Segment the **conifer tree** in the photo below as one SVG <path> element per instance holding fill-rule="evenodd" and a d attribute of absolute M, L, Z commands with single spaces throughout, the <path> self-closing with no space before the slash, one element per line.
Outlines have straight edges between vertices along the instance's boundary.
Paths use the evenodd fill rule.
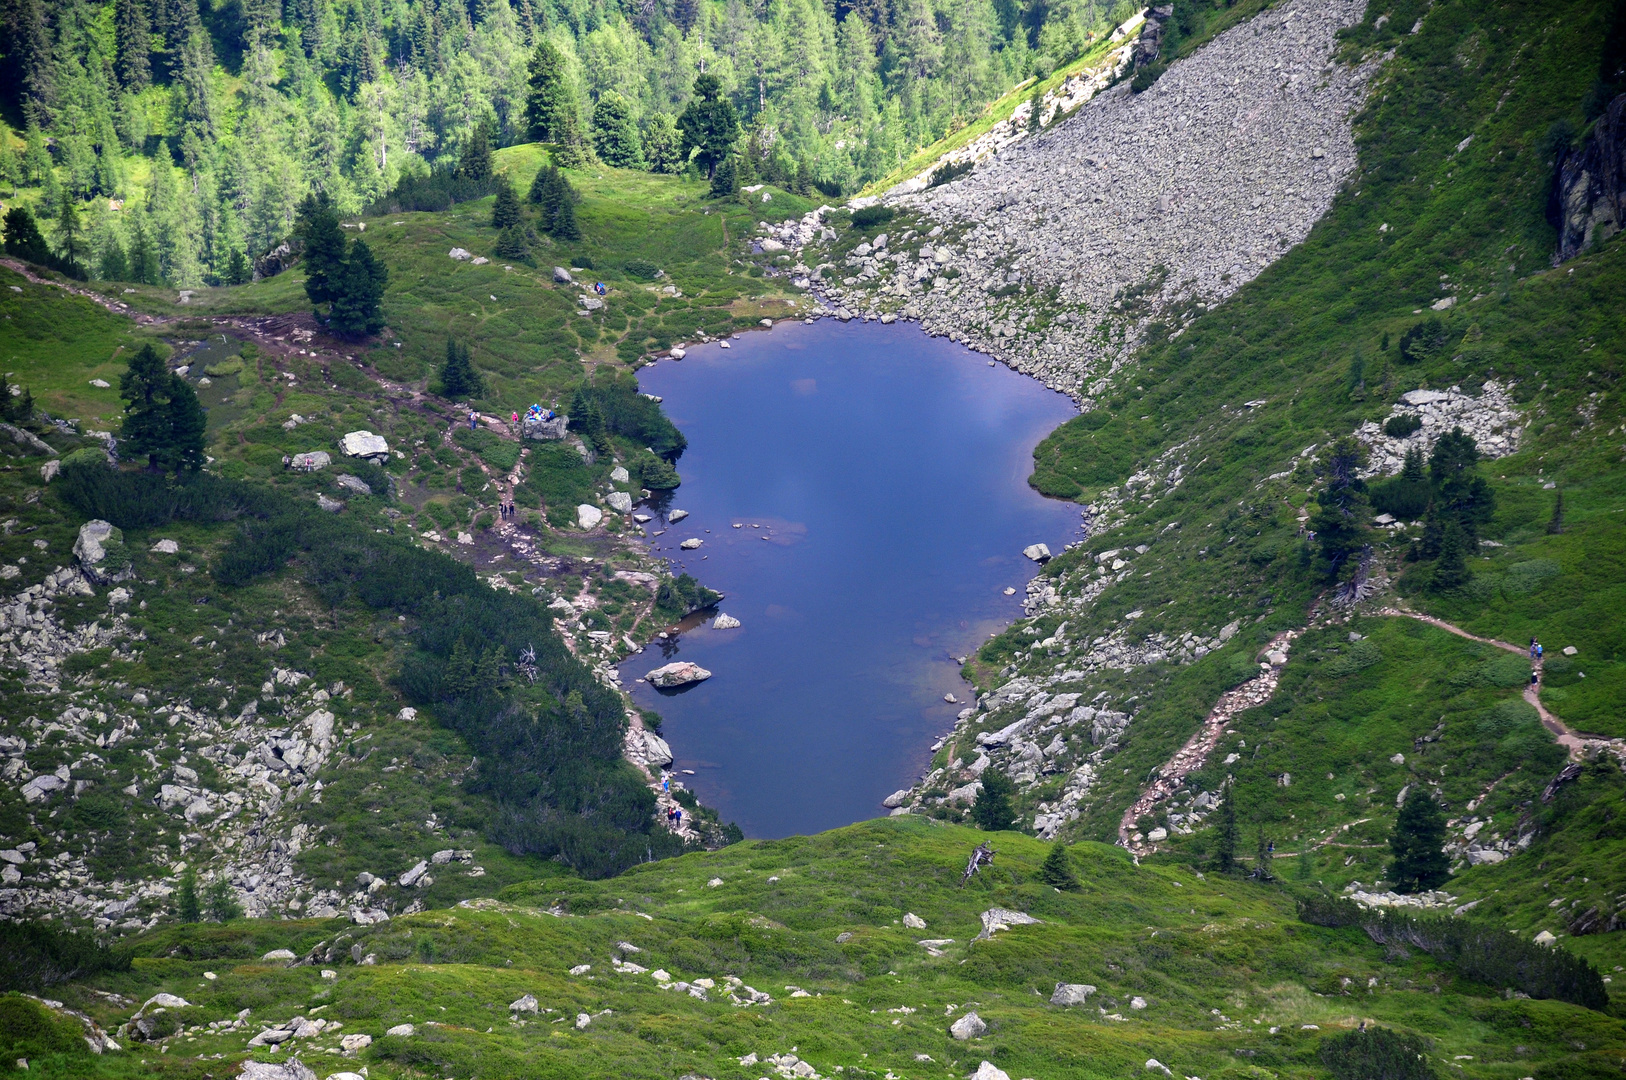
<path fill-rule="evenodd" d="M 1546 530 L 1549 535 L 1558 535 L 1564 532 L 1563 520 L 1564 508 L 1563 494 L 1561 490 L 1556 493 L 1554 508 Z"/>
<path fill-rule="evenodd" d="M 439 373 L 443 396 L 459 400 L 481 397 L 485 391 L 483 380 L 472 364 L 469 350 L 454 338 L 448 338 L 446 356 Z"/>
<path fill-rule="evenodd" d="M 992 767 L 985 770 L 981 777 L 982 788 L 972 809 L 972 817 L 977 827 L 985 831 L 1003 831 L 1011 828 L 1014 813 L 1010 800 L 1015 791 L 1014 784 L 1004 772 Z"/>
<path fill-rule="evenodd" d="M 195 923 L 200 921 L 201 913 L 195 871 L 189 866 L 182 874 L 177 892 L 176 909 L 177 918 L 184 923 Z"/>
<path fill-rule="evenodd" d="M 1413 893 L 1433 889 L 1444 883 L 1450 876 L 1449 860 L 1443 850 L 1446 829 L 1444 813 L 1433 797 L 1421 786 L 1414 786 L 1402 804 L 1390 840 L 1393 857 L 1387 872 L 1392 887 L 1399 893 Z"/>
<path fill-rule="evenodd" d="M 556 166 L 549 165 L 538 171 L 527 197 L 540 208 L 543 231 L 556 239 L 568 241 L 579 240 L 581 235 L 576 221 L 574 205 L 578 195 Z"/>
<path fill-rule="evenodd" d="M 1079 889 L 1079 882 L 1073 871 L 1069 852 L 1065 844 L 1057 840 L 1052 844 L 1040 870 L 1040 877 L 1046 884 L 1063 891 L 1073 891 Z"/>
<path fill-rule="evenodd" d="M 245 284 L 252 280 L 252 272 L 244 251 L 239 247 L 234 245 L 230 250 L 225 278 L 227 285 L 238 285 Z"/>
<path fill-rule="evenodd" d="M 100 279 L 107 281 L 123 281 L 130 280 L 129 264 L 126 252 L 117 239 L 113 236 L 108 242 L 102 254 L 99 269 Z"/>
<path fill-rule="evenodd" d="M 1235 868 L 1239 835 L 1234 798 L 1234 783 L 1227 781 L 1223 788 L 1221 802 L 1218 808 L 1218 831 L 1216 839 L 1216 867 L 1223 872 L 1229 872 Z"/>
<path fill-rule="evenodd" d="M 696 163 L 710 180 L 719 165 L 731 155 L 740 131 L 738 117 L 733 105 L 724 95 L 721 82 L 713 74 L 700 74 L 693 84 L 693 98 L 676 122 L 683 136 L 679 155 L 687 160 L 692 154 Z"/>
<path fill-rule="evenodd" d="M 229 881 L 222 877 L 212 882 L 206 890 L 204 900 L 207 913 L 212 920 L 219 922 L 228 922 L 242 916 L 243 912 L 234 895 Z"/>
<path fill-rule="evenodd" d="M 334 297 L 343 268 L 346 249 L 346 241 L 333 205 L 325 194 L 309 194 L 300 208 L 296 234 L 303 243 L 303 257 L 306 273 L 306 294 L 314 306 L 331 302 Z"/>
<path fill-rule="evenodd" d="M 649 118 L 643 137 L 642 151 L 648 170 L 657 173 L 674 173 L 680 171 L 684 160 L 680 154 L 681 136 L 671 115 L 659 111 Z"/>
<path fill-rule="evenodd" d="M 505 176 L 497 180 L 497 190 L 492 213 L 492 227 L 498 230 L 505 230 L 522 223 L 523 219 L 522 208 L 511 183 Z"/>
<path fill-rule="evenodd" d="M 1275 879 L 1272 870 L 1273 855 L 1270 849 L 1270 843 L 1262 827 L 1258 832 L 1256 845 L 1255 866 L 1252 876 L 1260 881 L 1271 881 Z"/>
<path fill-rule="evenodd" d="M 43 265 L 49 262 L 51 256 L 49 248 L 32 215 L 25 207 L 14 206 L 7 210 L 4 219 L 4 245 L 6 253 L 29 262 Z"/>
<path fill-rule="evenodd" d="M 592 140 L 595 151 L 605 164 L 620 168 L 643 168 L 644 164 L 641 142 L 628 101 L 611 89 L 605 92 L 596 103 L 592 118 Z"/>
<path fill-rule="evenodd" d="M 338 288 L 330 306 L 330 326 L 338 334 L 350 337 L 361 337 L 376 333 L 385 325 L 380 307 L 388 279 L 387 268 L 373 256 L 369 246 L 359 238 L 350 246 Z"/>
<path fill-rule="evenodd" d="M 712 197 L 725 198 L 737 195 L 739 191 L 739 184 L 737 158 L 731 155 L 718 164 L 711 176 L 709 193 Z"/>
<path fill-rule="evenodd" d="M 541 142 L 560 142 L 567 131 L 567 117 L 575 114 L 576 104 L 566 69 L 565 60 L 557 46 L 544 37 L 537 44 L 529 64 L 528 89 L 525 107 L 525 119 L 532 137 Z"/>
<path fill-rule="evenodd" d="M 522 261 L 528 260 L 530 256 L 530 244 L 524 228 L 519 225 L 513 225 L 501 231 L 494 249 L 495 254 L 501 258 Z"/>
<path fill-rule="evenodd" d="M 62 200 L 57 219 L 58 250 L 62 259 L 71 267 L 77 266 L 81 252 L 81 238 L 82 228 L 75 200 L 70 197 Z"/>
<path fill-rule="evenodd" d="M 482 183 L 489 180 L 492 174 L 492 161 L 489 134 L 484 123 L 480 122 L 475 124 L 462 154 L 458 167 L 459 174 L 469 180 Z"/>
<path fill-rule="evenodd" d="M 170 371 L 155 347 L 150 342 L 132 356 L 120 380 L 120 396 L 126 403 L 120 438 L 124 449 L 133 456 L 146 456 L 150 470 L 158 471 L 195 471 L 204 465 L 206 415 L 189 383 Z"/>
<path fill-rule="evenodd" d="M 116 56 L 115 71 L 120 86 L 127 91 L 137 94 L 151 84 L 151 54 L 150 25 L 142 0 L 116 0 L 114 14 L 114 27 Z"/>
<path fill-rule="evenodd" d="M 1454 522 L 1446 522 L 1443 527 L 1437 558 L 1428 580 L 1429 589 L 1436 593 L 1449 592 L 1466 584 L 1471 576 L 1466 561 L 1468 546 L 1462 529 Z"/>

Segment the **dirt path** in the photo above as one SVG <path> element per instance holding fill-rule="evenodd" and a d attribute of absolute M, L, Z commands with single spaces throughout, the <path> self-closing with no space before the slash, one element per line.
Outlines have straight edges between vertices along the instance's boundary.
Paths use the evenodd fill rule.
<path fill-rule="evenodd" d="M 1540 700 L 1538 684 L 1526 684 L 1522 698 L 1536 709 L 1543 724 L 1567 750 L 1572 759 L 1578 758 L 1589 748 L 1604 748 L 1619 754 L 1626 754 L 1626 740 L 1577 732 L 1548 710 Z M 1404 608 L 1384 607 L 1377 614 L 1414 619 L 1436 627 L 1458 636 L 1527 657 L 1530 649 L 1495 639 L 1478 636 L 1443 620 Z M 1543 671 L 1543 659 L 1533 659 L 1533 667 L 1539 679 Z"/>
<path fill-rule="evenodd" d="M 1203 768 L 1209 755 L 1225 733 L 1228 724 L 1241 712 L 1265 702 L 1274 694 L 1292 642 L 1302 631 L 1290 630 L 1274 636 L 1263 651 L 1270 665 L 1257 676 L 1221 695 L 1201 727 L 1159 771 L 1159 776 L 1125 812 L 1120 822 L 1119 843 L 1137 855 L 1148 854 L 1156 845 L 1145 840 L 1133 841 L 1137 819 L 1153 811 L 1157 804 L 1172 797 L 1182 787 L 1186 777 Z"/>

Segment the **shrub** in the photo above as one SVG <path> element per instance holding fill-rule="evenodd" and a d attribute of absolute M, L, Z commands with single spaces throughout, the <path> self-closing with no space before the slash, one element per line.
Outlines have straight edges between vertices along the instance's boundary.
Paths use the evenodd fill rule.
<path fill-rule="evenodd" d="M 952 181 L 957 178 L 968 173 L 974 168 L 975 162 L 970 159 L 960 162 L 945 162 L 931 172 L 928 187 L 936 187 Z"/>
<path fill-rule="evenodd" d="M 9 987 L 36 990 L 101 972 L 129 971 L 131 960 L 128 953 L 109 949 L 99 944 L 87 934 L 75 934 L 54 925 L 35 922 L 0 922 L 0 983 Z"/>
<path fill-rule="evenodd" d="M 79 1021 L 70 1017 L 59 1016 L 47 1007 L 17 993 L 8 993 L 0 997 L 0 1059 L 8 1064 L 23 1059 L 36 1059 L 59 1054 L 89 1055 L 89 1048 L 83 1037 L 84 1030 Z"/>
<path fill-rule="evenodd" d="M 654 263 L 647 260 L 635 258 L 624 264 L 624 268 L 629 275 L 640 280 L 652 281 L 657 279 L 661 274 L 660 268 Z"/>
<path fill-rule="evenodd" d="M 877 204 L 854 211 L 851 218 L 853 227 L 862 230 L 870 229 L 883 224 L 892 219 L 895 213 L 892 207 Z"/>
<path fill-rule="evenodd" d="M 1444 350 L 1449 340 L 1449 335 L 1443 323 L 1437 318 L 1430 318 L 1409 328 L 1401 336 L 1399 344 L 1399 358 L 1403 364 L 1416 364 L 1432 358 Z"/>
<path fill-rule="evenodd" d="M 972 817 L 978 828 L 987 831 L 1001 831 L 1010 829 L 1015 815 L 1010 799 L 1015 792 L 1015 785 L 1005 773 L 996 768 L 990 767 L 984 771 L 981 777 L 982 788 L 972 809 Z"/>
<path fill-rule="evenodd" d="M 1318 1050 L 1321 1061 L 1337 1080 L 1432 1080 L 1437 1076 L 1427 1057 L 1429 1045 L 1419 1036 L 1401 1034 L 1388 1029 L 1375 1027 L 1368 1030 L 1348 1032 L 1323 1039 Z"/>
<path fill-rule="evenodd" d="M 1393 438 L 1405 438 L 1422 428 L 1422 419 L 1416 414 L 1403 413 L 1391 417 L 1385 422 L 1383 430 L 1385 434 Z"/>
<path fill-rule="evenodd" d="M 671 581 L 664 581 L 658 586 L 656 594 L 655 613 L 668 620 L 674 621 L 686 615 L 709 607 L 721 599 L 721 594 L 706 588 L 690 575 L 686 573 Z"/>

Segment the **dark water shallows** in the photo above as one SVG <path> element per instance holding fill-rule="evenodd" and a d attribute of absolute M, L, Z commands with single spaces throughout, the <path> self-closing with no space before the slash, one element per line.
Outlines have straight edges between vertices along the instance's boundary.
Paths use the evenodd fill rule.
<path fill-rule="evenodd" d="M 1076 411 L 1068 399 L 944 339 L 932 339 L 914 326 L 824 322 L 744 335 L 725 350 L 712 343 L 640 372 L 642 390 L 659 396 L 690 442 L 679 466 L 684 482 L 670 503 L 691 516 L 670 527 L 663 516 L 649 525 L 653 550 L 727 596 L 720 609 L 743 621 L 738 629 L 714 630 L 708 622 L 626 661 L 620 668 L 639 705 L 660 711 L 686 785 L 755 838 L 809 833 L 886 813 L 879 801 L 917 778 L 935 738 L 950 728 L 961 705 L 945 703 L 943 695 L 970 696 L 955 661 L 1020 614 L 1021 591 L 1035 571 L 1021 549 L 1037 541 L 1057 550 L 1080 535 L 1079 507 L 1037 496 L 1026 484 L 1035 443 Z M 632 680 L 670 659 L 692 660 L 715 673 L 711 680 L 668 694 Z M 677 545 L 691 536 L 705 540 L 700 550 L 684 551 Z"/>

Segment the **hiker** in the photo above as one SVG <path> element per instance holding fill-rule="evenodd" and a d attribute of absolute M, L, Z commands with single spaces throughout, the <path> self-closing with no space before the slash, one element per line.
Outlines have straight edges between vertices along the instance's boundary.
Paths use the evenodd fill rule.
<path fill-rule="evenodd" d="M 1533 669 L 1530 676 L 1530 686 L 1533 688 L 1537 688 L 1539 684 L 1539 673 Z"/>
<path fill-rule="evenodd" d="M 471 410 L 468 417 L 470 430 L 476 430 L 478 426 L 478 415 L 475 411 Z"/>
<path fill-rule="evenodd" d="M 1544 648 L 1538 641 L 1535 648 L 1535 659 L 1539 662 L 1543 659 L 1544 653 Z"/>
<path fill-rule="evenodd" d="M 1529 652 L 1530 657 L 1533 661 L 1537 655 L 1537 639 L 1533 636 L 1530 641 Z"/>
<path fill-rule="evenodd" d="M 517 411 L 513 411 L 511 417 L 511 423 L 517 423 L 519 419 L 519 415 Z"/>

